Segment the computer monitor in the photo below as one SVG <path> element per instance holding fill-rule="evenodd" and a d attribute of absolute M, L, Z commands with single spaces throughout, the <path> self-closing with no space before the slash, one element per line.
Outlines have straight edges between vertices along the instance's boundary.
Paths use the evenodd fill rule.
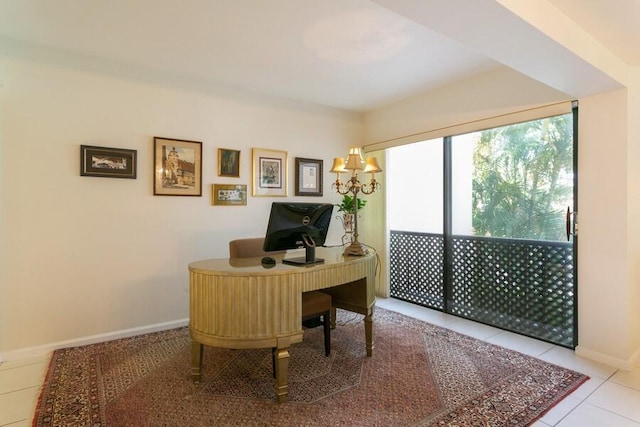
<path fill-rule="evenodd" d="M 263 248 L 265 252 L 300 248 L 305 247 L 305 257 L 283 258 L 283 263 L 294 265 L 307 265 L 325 262 L 324 260 L 315 256 L 315 247 L 324 245 L 330 222 L 334 205 L 326 203 L 273 202 L 272 205 Z"/>

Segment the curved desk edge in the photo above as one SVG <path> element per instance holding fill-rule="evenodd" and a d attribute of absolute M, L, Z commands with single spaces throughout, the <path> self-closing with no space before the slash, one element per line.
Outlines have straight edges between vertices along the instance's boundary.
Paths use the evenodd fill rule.
<path fill-rule="evenodd" d="M 268 270 L 255 265 L 256 259 L 247 259 L 246 264 L 231 263 L 229 259 L 216 259 L 199 261 L 189 264 L 190 284 L 190 330 L 192 341 L 192 377 L 196 382 L 201 380 L 203 345 L 232 349 L 273 348 L 276 374 L 276 392 L 278 402 L 285 402 L 288 394 L 287 376 L 290 345 L 302 341 L 301 300 L 303 292 L 318 290 L 331 294 L 333 300 L 332 327 L 335 327 L 335 307 L 365 315 L 366 354 L 371 357 L 373 350 L 373 312 L 375 304 L 375 286 L 376 258 L 373 252 L 362 257 L 342 256 L 342 248 L 318 248 L 318 256 L 325 258 L 325 263 L 301 267 L 280 264 Z"/>

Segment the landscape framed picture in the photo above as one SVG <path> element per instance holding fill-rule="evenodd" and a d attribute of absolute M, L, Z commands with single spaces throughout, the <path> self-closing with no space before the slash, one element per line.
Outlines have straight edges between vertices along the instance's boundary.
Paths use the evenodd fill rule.
<path fill-rule="evenodd" d="M 227 149 L 223 148 L 218 148 L 218 176 L 229 177 L 240 177 L 240 150 Z"/>
<path fill-rule="evenodd" d="M 83 176 L 137 179 L 137 150 L 116 148 L 101 147 L 97 146 L 80 145 L 80 175 Z"/>
<path fill-rule="evenodd" d="M 282 197 L 287 196 L 287 159 L 288 155 L 286 151 L 252 148 L 252 196 L 265 196 Z"/>
<path fill-rule="evenodd" d="M 247 205 L 247 185 L 241 184 L 212 184 L 212 205 L 230 206 Z"/>
<path fill-rule="evenodd" d="M 323 160 L 315 159 L 299 158 L 295 157 L 295 196 L 323 196 L 323 188 L 322 184 L 323 180 Z"/>
<path fill-rule="evenodd" d="M 154 137 L 154 195 L 179 196 L 202 196 L 202 142 Z"/>

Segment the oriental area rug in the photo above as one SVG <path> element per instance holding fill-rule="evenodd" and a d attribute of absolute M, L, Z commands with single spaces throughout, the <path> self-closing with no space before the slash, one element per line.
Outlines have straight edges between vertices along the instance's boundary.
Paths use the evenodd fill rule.
<path fill-rule="evenodd" d="M 276 402 L 270 350 L 229 350 L 205 347 L 201 383 L 192 383 L 190 376 L 190 341 L 188 327 L 85 346 L 56 350 L 52 357 L 33 421 L 33 426 L 87 426 L 528 426 L 588 379 L 585 375 L 378 307 L 374 317 L 374 349 L 372 358 L 366 356 L 363 317 L 338 309 L 338 326 L 332 333 L 332 351 L 329 357 L 324 356 L 322 328 L 306 329 L 303 342 L 290 348 L 289 379 L 289 401 L 280 404 Z"/>

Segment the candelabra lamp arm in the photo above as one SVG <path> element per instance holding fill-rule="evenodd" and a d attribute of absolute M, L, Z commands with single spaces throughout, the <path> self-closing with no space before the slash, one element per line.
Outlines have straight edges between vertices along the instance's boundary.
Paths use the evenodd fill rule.
<path fill-rule="evenodd" d="M 342 182 L 338 179 L 333 185 L 333 187 L 337 193 L 341 195 L 345 195 L 349 193 L 351 191 L 350 190 L 349 186 Z"/>

